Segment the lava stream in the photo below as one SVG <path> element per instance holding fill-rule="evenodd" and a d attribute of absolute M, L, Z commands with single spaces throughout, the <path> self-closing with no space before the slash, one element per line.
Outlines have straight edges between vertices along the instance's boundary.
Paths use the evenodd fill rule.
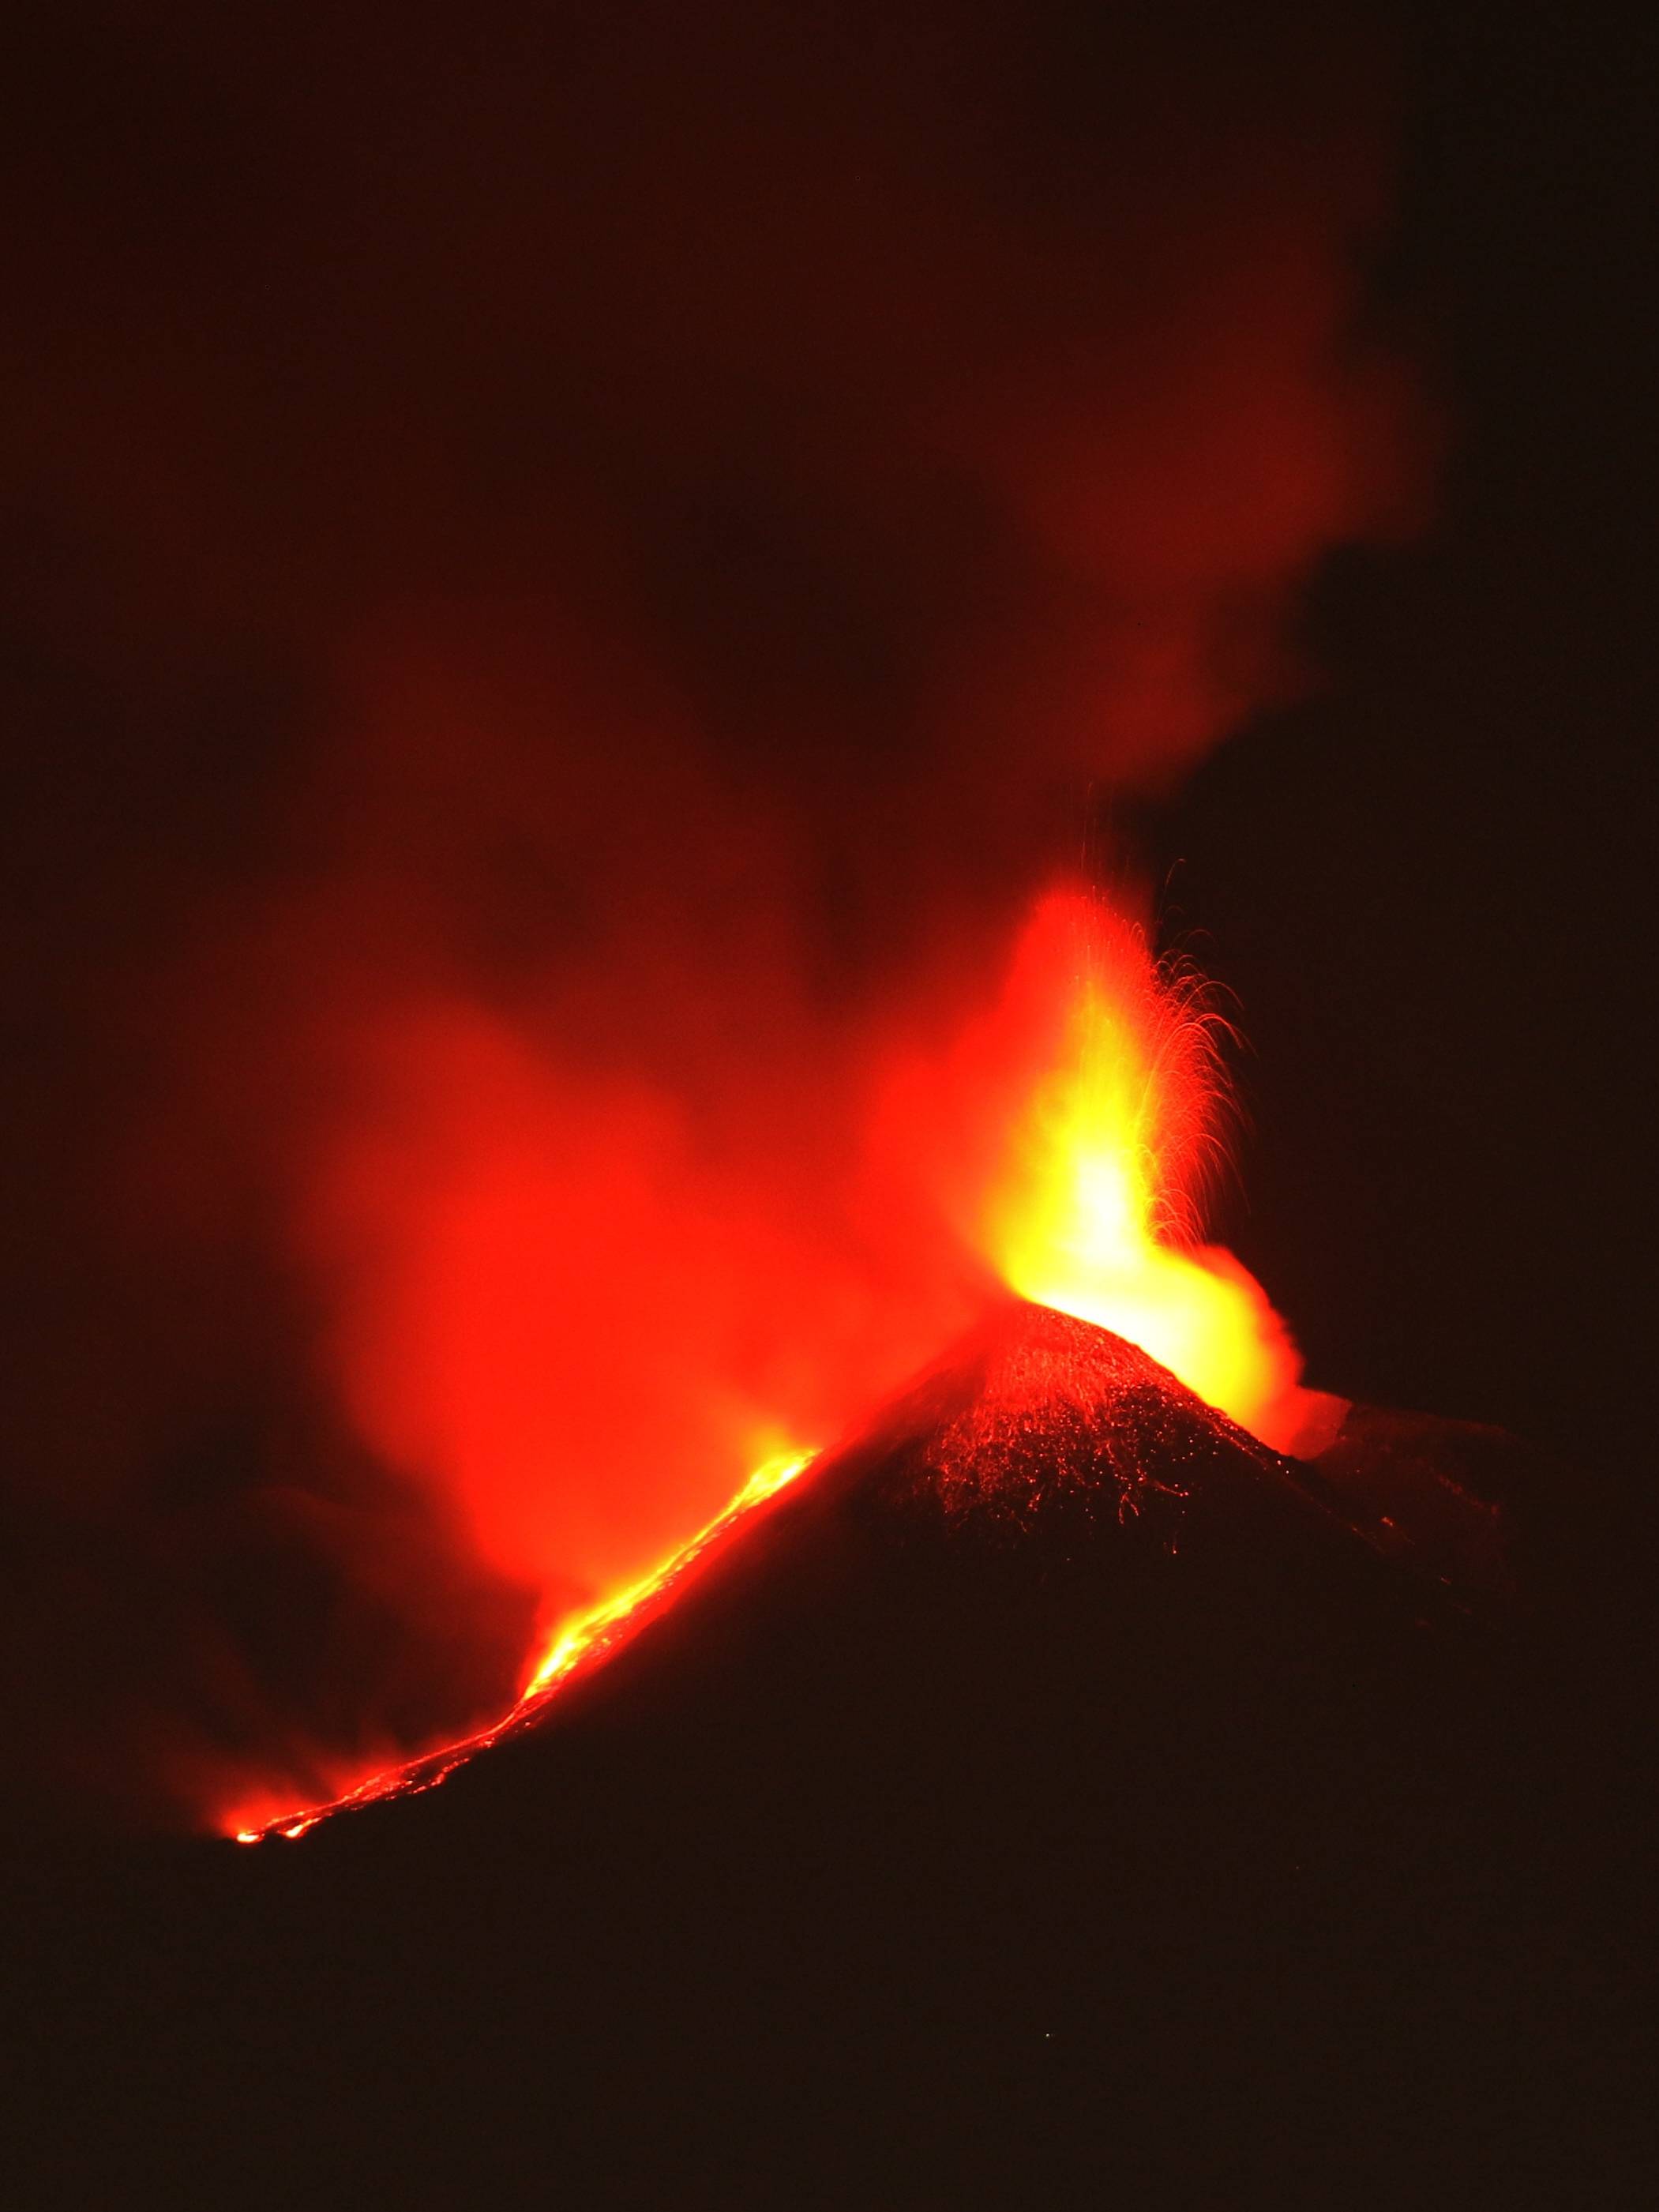
<path fill-rule="evenodd" d="M 246 1826 L 232 1819 L 231 1830 L 239 1844 L 254 1844 L 276 1834 L 294 1840 L 333 1813 L 436 1787 L 460 1765 L 498 1741 L 544 1707 L 560 1687 L 587 1663 L 596 1663 L 620 1646 L 642 1623 L 656 1603 L 677 1590 L 706 1555 L 740 1522 L 799 1476 L 817 1455 L 812 1451 L 782 1452 L 761 1463 L 720 1513 L 654 1570 L 610 1598 L 562 1623 L 515 1705 L 500 1722 L 424 1757 L 376 1773 L 335 1800 Z"/>

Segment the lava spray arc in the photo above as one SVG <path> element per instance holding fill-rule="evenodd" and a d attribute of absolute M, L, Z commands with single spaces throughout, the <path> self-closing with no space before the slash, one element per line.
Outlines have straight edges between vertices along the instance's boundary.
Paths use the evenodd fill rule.
<path fill-rule="evenodd" d="M 1223 1121 L 1227 1100 L 1218 1042 L 1225 1026 L 1202 979 L 1188 965 L 1153 963 L 1143 930 L 1096 900 L 1060 893 L 1042 902 L 1029 925 L 1006 991 L 1006 1016 L 1017 1027 L 1032 1020 L 1048 1042 L 1036 1078 L 1026 1076 L 980 1217 L 983 1248 L 1000 1276 L 1017 1294 L 1105 1328 L 1150 1353 L 1201 1398 L 1266 1443 L 1287 1451 L 1310 1448 L 1325 1423 L 1325 1401 L 1297 1386 L 1300 1359 L 1259 1285 L 1227 1251 L 1200 1243 L 1205 1193 L 1226 1157 Z"/>
<path fill-rule="evenodd" d="M 1009 1291 L 1108 1328 L 1151 1354 L 1196 1394 L 1281 1450 L 1316 1449 L 1334 1402 L 1299 1387 L 1295 1347 L 1259 1286 L 1228 1253 L 1197 1242 L 1206 1187 L 1224 1156 L 1219 1018 L 1202 983 L 1191 971 L 1154 961 L 1145 930 L 1089 894 L 1064 889 L 1041 899 L 1024 927 L 996 1001 L 938 1055 L 920 1054 L 886 1071 L 872 1109 L 867 1149 L 890 1178 L 896 1158 L 925 1188 L 941 1225 L 941 1246 L 968 1244 Z M 326 1813 L 428 1788 L 537 1712 L 569 1680 L 605 1658 L 674 1595 L 730 1534 L 810 1467 L 815 1451 L 793 1444 L 769 1454 L 716 1515 L 650 1566 L 587 1603 L 558 1611 L 526 1665 L 520 1702 L 499 1722 L 422 1759 L 354 1778 L 330 1802 L 297 1812 L 244 1802 L 223 1823 L 243 1841 L 302 1834 Z M 844 1376 L 836 1422 L 847 1427 L 871 1409 L 872 1391 Z M 778 1433 L 801 1435 L 798 1408 L 778 1407 Z"/>

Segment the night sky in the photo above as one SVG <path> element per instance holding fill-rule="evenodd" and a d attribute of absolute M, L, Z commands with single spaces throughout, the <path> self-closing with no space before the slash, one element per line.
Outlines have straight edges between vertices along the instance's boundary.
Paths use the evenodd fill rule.
<path fill-rule="evenodd" d="M 1257 721 L 1204 769 L 1162 834 L 1176 909 L 1210 934 L 1212 964 L 1241 994 L 1255 1060 L 1246 1078 L 1256 1107 L 1238 1245 L 1294 1310 L 1316 1370 L 1358 1394 L 1494 1419 L 1603 1471 L 1613 1512 L 1642 1511 L 1648 1446 L 1640 1395 L 1618 1382 L 1641 1371 L 1644 1154 L 1639 973 L 1651 929 L 1646 707 L 1652 650 L 1631 470 L 1645 366 L 1635 210 L 1638 129 L 1614 34 L 1524 9 L 1452 12 L 1417 40 L 1405 111 L 1400 219 L 1377 272 L 1379 295 L 1407 318 L 1446 437 L 1433 526 L 1406 555 L 1340 554 L 1314 583 L 1302 620 L 1330 690 L 1304 708 Z"/>

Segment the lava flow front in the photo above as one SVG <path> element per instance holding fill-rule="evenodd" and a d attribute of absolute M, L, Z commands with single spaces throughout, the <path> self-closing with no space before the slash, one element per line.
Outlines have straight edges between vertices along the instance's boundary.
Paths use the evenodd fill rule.
<path fill-rule="evenodd" d="M 941 1057 L 890 1071 L 872 1122 L 870 1154 L 936 1201 L 936 1214 L 1020 1297 L 1096 1324 L 1143 1351 L 1261 1441 L 1281 1451 L 1311 1450 L 1331 1403 L 1297 1388 L 1296 1352 L 1259 1287 L 1230 1255 L 1194 1241 L 1206 1175 L 1219 1157 L 1218 1024 L 1196 981 L 1159 969 L 1141 931 L 1084 895 L 1062 891 L 1042 900 L 1026 927 L 997 1003 Z M 590 1605 L 562 1612 L 526 1673 L 520 1701 L 501 1721 L 426 1757 L 374 1773 L 319 1808 L 275 1815 L 244 1802 L 226 1826 L 246 1842 L 275 1832 L 296 1837 L 331 1810 L 427 1788 L 532 1716 L 578 1671 L 601 1661 L 679 1588 L 709 1551 L 804 1470 L 814 1455 L 793 1448 L 767 1458 L 721 1511 L 654 1567 Z M 830 1436 L 854 1423 L 901 1378 L 861 1371 L 775 1411 L 781 1434 Z M 940 1340 L 963 1323 L 939 1297 Z M 899 1342 L 917 1316 L 890 1315 Z"/>
<path fill-rule="evenodd" d="M 587 1662 L 596 1662 L 619 1646 L 741 1521 L 796 1478 L 816 1456 L 811 1451 L 778 1454 L 758 1467 L 725 1510 L 650 1574 L 613 1596 L 564 1622 L 538 1663 L 517 1705 L 498 1723 L 426 1757 L 375 1773 L 336 1799 L 303 1811 L 290 1812 L 233 1828 L 236 1841 L 249 1844 L 273 1834 L 295 1839 L 329 1814 L 386 1797 L 412 1794 L 437 1785 L 461 1763 L 496 1741 L 543 1706 L 555 1690 Z"/>

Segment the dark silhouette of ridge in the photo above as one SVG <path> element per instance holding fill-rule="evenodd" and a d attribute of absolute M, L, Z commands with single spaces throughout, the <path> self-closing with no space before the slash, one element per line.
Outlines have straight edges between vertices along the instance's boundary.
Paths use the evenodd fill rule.
<path fill-rule="evenodd" d="M 96 1868 L 40 1876 L 34 1975 L 50 1981 L 54 1930 L 107 1914 L 111 1940 L 82 1961 L 70 2036 L 32 2053 L 45 2109 L 62 2109 L 56 2065 L 76 2067 L 88 2131 L 34 2150 L 88 2203 L 154 2196 L 157 2107 L 177 2113 L 171 2201 L 333 2203 L 892 2207 L 1254 2203 L 1546 2202 L 1570 2185 L 1609 2201 L 1620 2150 L 1617 2039 L 1587 1997 L 1598 1954 L 1571 1758 L 1575 1714 L 1553 1659 L 1469 1603 L 1445 1563 L 1491 1551 L 1489 1505 L 1465 1500 L 1481 1537 L 1390 1557 L 1383 1524 L 1429 1481 L 1448 1521 L 1457 1487 L 1431 1470 L 1382 1483 L 1358 1430 L 1323 1473 L 1267 1452 L 1120 1339 L 1045 1310 L 1011 1304 L 815 1471 L 738 1527 L 670 1607 L 441 1788 L 326 1821 L 295 1845 L 159 1850 L 112 1909 Z"/>
<path fill-rule="evenodd" d="M 850 1526 L 875 1515 L 866 1540 L 915 1540 L 926 1522 L 982 1535 L 997 1527 L 1036 1547 L 1026 1565 L 1041 1567 L 1045 1543 L 1106 1544 L 1109 1523 L 1171 1551 L 1219 1528 L 1236 1544 L 1249 1524 L 1297 1530 L 1303 1545 L 1322 1526 L 1337 1575 L 1355 1571 L 1339 1526 L 1378 1556 L 1403 1562 L 1433 1586 L 1414 1598 L 1474 1607 L 1505 1587 L 1505 1527 L 1498 1510 L 1450 1478 L 1471 1456 L 1465 1437 L 1481 1438 L 1486 1460 L 1513 1455 L 1501 1434 L 1354 1407 L 1328 1455 L 1310 1466 L 1273 1452 L 1198 1397 L 1144 1351 L 1113 1334 L 1049 1309 L 1009 1298 L 848 1443 L 823 1456 L 789 1494 L 738 1516 L 606 1637 L 601 1648 L 498 1724 L 377 1777 L 333 1804 L 271 1820 L 267 1840 L 311 1833 L 318 1821 L 422 1794 L 501 1745 L 564 1717 L 618 1649 L 646 1638 L 665 1613 L 690 1608 L 680 1632 L 696 1641 L 701 1587 L 749 1592 L 779 1546 L 818 1541 L 837 1556 Z"/>
<path fill-rule="evenodd" d="M 1363 1483 L 1340 1495 L 1316 1471 L 1275 1455 L 1196 1396 L 1148 1354 L 1116 1335 L 1049 1309 L 1009 1298 L 849 1442 L 821 1457 L 793 1490 L 740 1516 L 606 1638 L 603 1647 L 496 1726 L 388 1771 L 332 1804 L 270 1822 L 267 1839 L 313 1832 L 314 1821 L 409 1798 L 446 1782 L 465 1764 L 564 1716 L 618 1648 L 647 1638 L 665 1613 L 690 1608 L 681 1632 L 696 1638 L 702 1584 L 749 1592 L 778 1546 L 822 1541 L 838 1554 L 849 1527 L 874 1515 L 868 1538 L 912 1540 L 930 1519 L 961 1534 L 970 1522 L 1018 1533 L 1024 1541 L 1106 1542 L 1105 1527 L 1146 1521 L 1152 1541 L 1174 1547 L 1188 1516 L 1211 1517 L 1246 1498 L 1342 1521 L 1378 1551 L 1409 1550 L 1392 1517 L 1380 1522 Z"/>

